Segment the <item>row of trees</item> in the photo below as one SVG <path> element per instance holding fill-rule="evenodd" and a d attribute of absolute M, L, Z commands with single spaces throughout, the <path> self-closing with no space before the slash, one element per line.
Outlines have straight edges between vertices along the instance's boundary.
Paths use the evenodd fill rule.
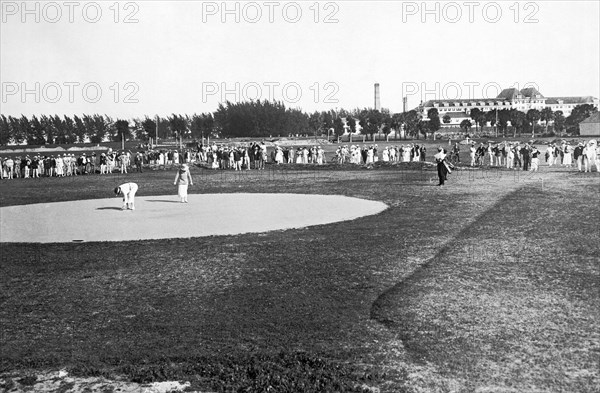
<path fill-rule="evenodd" d="M 408 136 L 417 137 L 431 131 L 416 110 L 392 115 L 385 109 L 380 111 L 367 108 L 362 109 L 316 112 L 308 114 L 298 109 L 286 108 L 282 102 L 257 101 L 221 104 L 214 113 L 195 114 L 191 116 L 174 114 L 167 117 L 152 117 L 136 118 L 132 120 L 114 119 L 109 116 L 100 114 L 77 116 L 47 116 L 17 117 L 0 115 L 0 145 L 5 145 L 10 143 L 35 145 L 54 144 L 68 144 L 86 142 L 99 143 L 106 140 L 116 141 L 127 140 L 146 141 L 150 138 L 166 139 L 179 137 L 199 140 L 206 137 L 272 137 L 294 135 L 304 135 L 319 136 L 323 135 L 340 136 L 346 132 L 359 133 L 372 136 L 381 132 L 388 134 L 397 131 L 404 130 Z"/>
<path fill-rule="evenodd" d="M 387 109 L 379 110 L 367 108 L 350 110 L 324 111 L 307 114 L 298 109 L 289 109 L 282 102 L 252 101 L 248 102 L 220 104 L 215 113 L 203 113 L 190 116 L 173 114 L 167 117 L 147 117 L 130 120 L 116 119 L 100 114 L 77 116 L 48 116 L 16 117 L 0 115 L 0 145 L 26 143 L 31 145 L 80 143 L 88 140 L 94 143 L 99 143 L 108 139 L 113 141 L 130 140 L 146 141 L 150 138 L 182 138 L 199 140 L 205 137 L 270 137 L 306 134 L 317 136 L 326 135 L 340 136 L 346 132 L 368 134 L 372 140 L 374 134 L 382 133 L 386 135 L 403 132 L 406 137 L 418 138 L 440 130 L 441 122 L 437 108 L 429 109 L 425 120 L 417 110 L 392 114 Z M 467 133 L 474 124 L 476 129 L 489 124 L 496 127 L 505 135 L 510 121 L 516 135 L 533 128 L 539 121 L 543 121 L 547 127 L 549 122 L 553 122 L 555 131 L 577 131 L 578 124 L 597 110 L 592 104 L 576 106 L 566 119 L 561 111 L 553 112 L 549 107 L 539 111 L 533 108 L 526 113 L 514 109 L 484 112 L 476 108 L 470 111 L 470 120 L 464 120 L 460 125 Z M 442 119 L 445 124 L 450 123 L 450 116 L 444 115 Z"/>
<path fill-rule="evenodd" d="M 197 136 L 208 135 L 214 131 L 214 120 L 212 114 L 204 114 L 189 116 L 178 115 L 174 114 L 165 118 L 159 117 L 128 120 L 122 119 L 113 119 L 107 115 L 93 114 L 95 115 L 72 116 L 33 116 L 29 118 L 25 116 L 16 117 L 0 115 L 0 145 L 6 145 L 10 143 L 35 145 L 54 144 L 69 144 L 87 142 L 98 143 L 108 140 L 114 141 L 129 140 L 147 141 L 151 137 L 168 138 L 192 135 Z"/>

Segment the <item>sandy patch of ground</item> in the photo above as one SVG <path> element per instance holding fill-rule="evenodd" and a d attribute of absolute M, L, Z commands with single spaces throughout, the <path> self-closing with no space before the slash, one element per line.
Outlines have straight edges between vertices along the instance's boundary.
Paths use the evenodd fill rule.
<path fill-rule="evenodd" d="M 134 210 L 121 211 L 122 202 L 120 198 L 87 200 L 14 206 L 0 208 L 0 242 L 62 243 L 67 242 L 114 241 L 197 237 L 219 235 L 234 235 L 251 232 L 255 233 L 304 227 L 350 220 L 379 213 L 387 208 L 385 203 L 336 195 L 270 194 L 235 193 L 231 194 L 189 194 L 189 204 L 180 203 L 177 195 L 136 197 Z"/>

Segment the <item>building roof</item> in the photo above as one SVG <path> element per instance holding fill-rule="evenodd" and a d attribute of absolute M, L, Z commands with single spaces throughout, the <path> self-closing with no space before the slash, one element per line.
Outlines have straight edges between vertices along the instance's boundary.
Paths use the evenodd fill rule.
<path fill-rule="evenodd" d="M 514 100 L 519 93 L 519 91 L 515 88 L 509 88 L 502 90 L 500 94 L 496 97 L 499 99 L 510 100 Z"/>
<path fill-rule="evenodd" d="M 530 88 L 525 88 L 520 91 L 520 92 L 524 97 L 533 98 L 537 98 L 537 96 L 544 98 L 542 94 L 536 89 L 533 87 L 528 87 Z"/>
<path fill-rule="evenodd" d="M 477 104 L 481 102 L 485 103 L 486 102 L 492 103 L 497 102 L 507 101 L 506 99 L 490 98 L 487 99 L 483 98 L 479 98 L 475 99 L 450 99 L 430 100 L 425 102 L 420 106 L 427 107 L 433 107 L 435 103 L 440 104 L 444 103 L 449 105 L 445 106 L 441 106 L 440 108 L 449 107 L 460 107 L 460 104 L 474 103 Z"/>
<path fill-rule="evenodd" d="M 593 103 L 594 101 L 594 97 L 590 96 L 583 96 L 581 97 L 547 97 L 545 103 L 548 104 L 559 104 L 559 100 L 563 102 L 565 104 L 574 104 Z"/>
<path fill-rule="evenodd" d="M 536 88 L 531 87 L 520 90 L 514 88 L 509 88 L 502 90 L 496 98 L 451 99 L 446 99 L 430 100 L 423 103 L 418 107 L 423 108 L 435 107 L 435 103 L 441 112 L 444 107 L 453 107 L 480 106 L 480 103 L 490 103 L 493 105 L 497 102 L 505 102 L 510 103 L 520 99 L 524 99 L 539 98 L 537 96 L 545 100 L 545 105 L 558 104 L 560 100 L 564 104 L 578 104 L 593 103 L 597 102 L 597 98 L 590 96 L 562 97 L 544 97 Z"/>
<path fill-rule="evenodd" d="M 591 116 L 582 121 L 580 124 L 595 123 L 600 123 L 600 112 L 594 112 Z"/>

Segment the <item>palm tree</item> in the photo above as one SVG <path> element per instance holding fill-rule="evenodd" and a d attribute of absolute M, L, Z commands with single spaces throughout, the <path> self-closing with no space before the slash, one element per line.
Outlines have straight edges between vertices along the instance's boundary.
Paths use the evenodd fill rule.
<path fill-rule="evenodd" d="M 478 127 L 479 119 L 482 113 L 482 111 L 478 108 L 474 108 L 470 110 L 469 115 L 470 117 L 473 121 L 475 123 L 476 133 L 478 132 Z"/>
<path fill-rule="evenodd" d="M 536 109 L 531 109 L 527 112 L 526 117 L 527 115 L 527 120 L 531 122 L 532 126 L 532 138 L 535 138 L 535 126 L 536 122 L 540 119 L 540 111 Z"/>
<path fill-rule="evenodd" d="M 554 113 L 553 115 L 554 119 L 554 131 L 558 131 L 558 136 L 561 136 L 562 132 L 563 128 L 564 130 L 565 122 L 566 118 L 564 116 L 563 111 L 559 110 L 555 112 Z"/>
<path fill-rule="evenodd" d="M 545 131 L 547 134 L 548 130 L 548 122 L 554 120 L 554 113 L 550 107 L 544 107 L 540 112 L 540 119 L 545 122 Z"/>
<path fill-rule="evenodd" d="M 465 133 L 467 133 L 470 129 L 472 125 L 471 121 L 467 119 L 464 119 L 460 124 L 460 128 L 464 130 Z"/>

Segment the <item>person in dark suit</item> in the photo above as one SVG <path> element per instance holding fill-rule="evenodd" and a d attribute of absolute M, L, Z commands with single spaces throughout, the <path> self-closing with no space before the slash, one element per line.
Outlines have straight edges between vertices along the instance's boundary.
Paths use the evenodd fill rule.
<path fill-rule="evenodd" d="M 528 171 L 530 166 L 531 158 L 530 154 L 531 152 L 531 148 L 529 144 L 528 143 L 521 149 L 521 153 L 523 160 L 523 169 L 524 171 Z"/>
<path fill-rule="evenodd" d="M 438 147 L 438 153 L 434 155 L 435 161 L 436 159 L 438 178 L 439 178 L 439 182 L 438 186 L 444 186 L 448 174 L 451 173 L 452 164 L 447 161 L 447 155 L 445 151 L 442 147 Z"/>
<path fill-rule="evenodd" d="M 574 159 L 577 163 L 578 171 L 580 172 L 582 171 L 583 157 L 583 152 L 584 148 L 583 143 L 580 142 L 577 147 L 575 147 L 573 154 Z"/>
<path fill-rule="evenodd" d="M 137 170 L 139 173 L 143 173 L 143 167 L 142 169 L 143 163 L 143 155 L 140 153 L 142 152 L 138 152 L 135 157 L 134 160 L 135 165 Z"/>

